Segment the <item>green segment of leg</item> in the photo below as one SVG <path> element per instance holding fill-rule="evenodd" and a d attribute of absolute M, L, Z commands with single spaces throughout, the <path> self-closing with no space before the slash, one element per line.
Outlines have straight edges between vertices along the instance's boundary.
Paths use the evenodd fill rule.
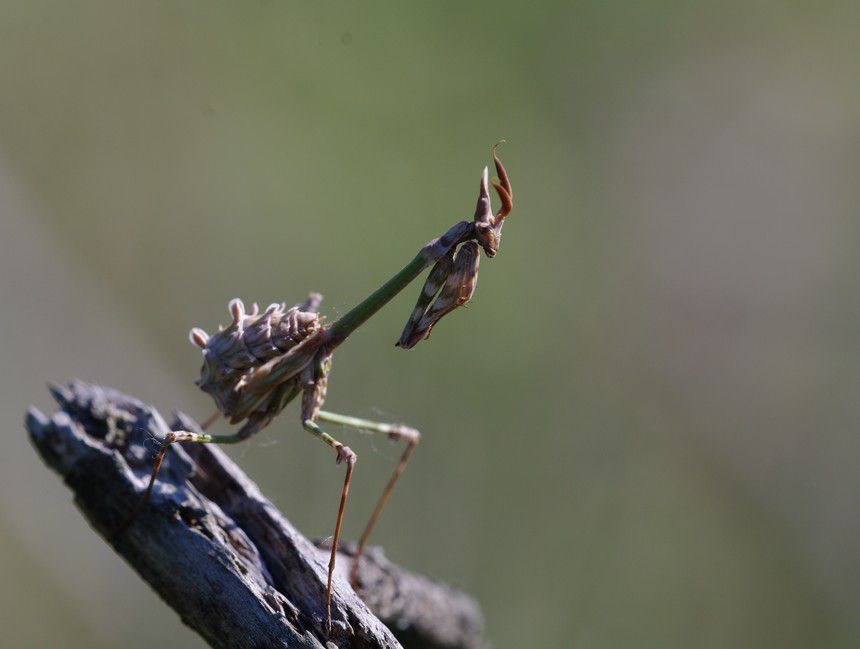
<path fill-rule="evenodd" d="M 248 436 L 239 434 L 217 436 L 186 431 L 170 431 L 162 443 L 158 454 L 146 489 L 144 493 L 113 535 L 118 536 L 123 534 L 149 499 L 165 455 L 171 444 L 178 442 L 192 442 L 226 444 L 234 444 L 245 440 Z"/>
<path fill-rule="evenodd" d="M 203 443 L 232 444 L 244 441 L 248 437 L 240 432 L 235 434 L 219 436 L 182 430 L 184 431 L 170 431 L 167 435 L 158 454 L 154 468 L 146 491 L 138 507 L 135 508 L 135 513 L 148 499 L 165 454 L 170 445 L 177 442 L 192 442 Z"/>
<path fill-rule="evenodd" d="M 320 410 L 318 414 L 318 419 L 329 422 L 343 425 L 352 428 L 374 432 L 388 435 L 392 439 L 405 439 L 408 443 L 373 512 L 361 536 L 351 571 L 351 582 L 356 588 L 357 582 L 359 562 L 371 533 L 396 483 L 406 466 L 415 447 L 420 440 L 420 434 L 417 430 L 403 425 L 377 422 Z"/>
<path fill-rule="evenodd" d="M 227 444 L 233 444 L 238 443 L 247 439 L 247 435 L 242 435 L 238 433 L 230 435 L 218 435 L 200 434 L 187 431 L 173 431 L 174 439 L 170 442 L 193 442 L 204 443 Z"/>
<path fill-rule="evenodd" d="M 428 267 L 436 262 L 453 247 L 474 234 L 474 223 L 463 221 L 456 224 L 440 237 L 431 241 L 421 249 L 416 257 L 377 290 L 335 322 L 327 331 L 328 344 L 332 350 L 343 342 L 348 336 L 385 305 Z"/>
<path fill-rule="evenodd" d="M 334 449 L 340 454 L 342 449 L 348 448 L 328 434 L 313 421 L 309 419 L 302 422 L 305 430 Z"/>
<path fill-rule="evenodd" d="M 395 434 L 405 427 L 396 424 L 384 423 L 359 418 L 325 411 L 321 411 L 317 414 L 319 420 L 342 425 L 353 429 L 364 430 L 386 434 Z"/>

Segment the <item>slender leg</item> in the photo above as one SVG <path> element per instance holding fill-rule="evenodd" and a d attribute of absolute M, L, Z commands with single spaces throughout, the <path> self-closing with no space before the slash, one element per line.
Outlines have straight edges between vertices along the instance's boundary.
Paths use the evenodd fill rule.
<path fill-rule="evenodd" d="M 336 463 L 346 462 L 346 472 L 341 494 L 333 538 L 329 564 L 328 569 L 326 599 L 327 615 L 327 628 L 329 635 L 331 631 L 331 597 L 332 581 L 342 521 L 343 517 L 352 474 L 357 457 L 353 451 L 336 440 L 324 431 L 311 419 L 306 419 L 303 423 L 305 430 L 336 450 L 337 456 Z"/>
<path fill-rule="evenodd" d="M 353 587 L 357 587 L 357 581 L 359 562 L 365 548 L 368 539 L 396 483 L 406 466 L 414 449 L 420 440 L 420 434 L 417 430 L 403 425 L 383 423 L 352 417 L 324 411 L 320 411 L 317 416 L 320 420 L 343 425 L 349 427 L 388 435 L 390 439 L 395 440 L 403 439 L 407 441 L 407 445 L 372 514 L 360 538 L 358 549 L 351 570 L 351 582 Z"/>
<path fill-rule="evenodd" d="M 234 435 L 216 436 L 185 431 L 171 431 L 166 436 L 165 440 L 162 444 L 156 459 L 155 464 L 146 489 L 143 495 L 129 513 L 113 535 L 117 537 L 124 534 L 128 527 L 149 499 L 157 476 L 166 453 L 171 444 L 175 442 L 192 442 L 230 444 L 237 443 L 246 439 L 247 435 L 240 432 Z"/>

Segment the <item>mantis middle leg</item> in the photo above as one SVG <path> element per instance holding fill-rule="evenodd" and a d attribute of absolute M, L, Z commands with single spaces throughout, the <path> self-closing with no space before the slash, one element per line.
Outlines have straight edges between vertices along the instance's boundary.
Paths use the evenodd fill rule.
<path fill-rule="evenodd" d="M 387 435 L 392 440 L 406 440 L 407 445 L 372 514 L 360 538 L 358 549 L 354 559 L 351 571 L 351 582 L 353 586 L 357 587 L 358 565 L 369 537 L 396 483 L 406 466 L 421 436 L 419 431 L 404 425 L 377 422 L 320 410 L 317 415 L 319 420 L 342 425 L 348 427 Z"/>

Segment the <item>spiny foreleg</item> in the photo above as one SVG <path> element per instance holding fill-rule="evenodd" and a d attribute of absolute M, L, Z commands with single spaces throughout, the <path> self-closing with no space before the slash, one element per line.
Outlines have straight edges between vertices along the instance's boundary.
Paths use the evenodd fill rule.
<path fill-rule="evenodd" d="M 441 318 L 470 300 L 476 287 L 480 257 L 478 244 L 472 240 L 462 244 L 456 254 L 450 253 L 438 261 L 426 280 L 415 306 L 396 346 L 408 349 L 430 336 L 431 331 Z"/>

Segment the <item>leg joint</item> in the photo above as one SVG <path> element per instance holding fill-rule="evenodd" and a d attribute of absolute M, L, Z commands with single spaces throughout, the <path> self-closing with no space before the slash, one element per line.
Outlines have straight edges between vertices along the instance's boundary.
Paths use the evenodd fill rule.
<path fill-rule="evenodd" d="M 357 457 L 356 453 L 346 446 L 345 446 L 339 442 L 335 442 L 335 447 L 337 454 L 336 465 L 345 462 L 351 467 L 354 466 L 357 461 Z"/>
<path fill-rule="evenodd" d="M 421 439 L 421 433 L 416 429 L 408 426 L 396 424 L 391 426 L 388 435 L 392 441 L 405 440 L 414 445 L 418 444 Z"/>

